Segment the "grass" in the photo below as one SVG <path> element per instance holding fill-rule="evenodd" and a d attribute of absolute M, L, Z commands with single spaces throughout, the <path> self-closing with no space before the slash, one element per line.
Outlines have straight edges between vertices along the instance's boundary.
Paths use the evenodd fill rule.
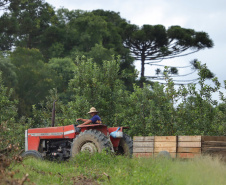
<path fill-rule="evenodd" d="M 11 165 L 12 171 L 16 172 L 14 178 L 22 179 L 27 173 L 29 180 L 24 183 L 27 184 L 31 184 L 33 183 L 38 185 L 51 184 L 55 185 L 66 184 L 68 185 L 73 184 L 115 184 L 113 185 L 128 184 L 133 185 L 137 184 L 170 185 L 212 185 L 218 184 L 221 185 L 226 184 L 226 164 L 221 161 L 217 158 L 212 158 L 207 156 L 186 160 L 182 160 L 174 159 L 172 160 L 160 158 L 134 158 L 132 159 L 121 156 L 113 156 L 102 153 L 100 154 L 95 154 L 91 156 L 85 153 L 82 153 L 74 158 L 66 162 L 56 163 L 58 162 L 42 161 L 31 159 L 24 160 L 22 163 Z"/>

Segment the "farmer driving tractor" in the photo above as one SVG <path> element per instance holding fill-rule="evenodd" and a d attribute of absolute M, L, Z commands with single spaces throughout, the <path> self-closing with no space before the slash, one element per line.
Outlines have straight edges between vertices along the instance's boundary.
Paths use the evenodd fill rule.
<path fill-rule="evenodd" d="M 90 123 L 95 124 L 102 124 L 101 119 L 97 114 L 99 113 L 96 109 L 95 107 L 92 107 L 88 113 L 89 114 L 93 117 L 91 119 L 87 119 L 79 118 L 75 121 L 81 121 L 85 122 L 80 125 L 86 125 Z"/>
<path fill-rule="evenodd" d="M 102 124 L 96 108 L 92 107 L 88 113 L 92 116 L 91 119 L 85 119 L 79 118 L 76 120 L 81 120 L 83 123 L 79 125 L 71 124 L 72 125 L 54 127 L 54 123 L 51 127 L 37 128 L 33 128 L 25 130 L 25 152 L 20 156 L 25 157 L 32 156 L 39 159 L 60 160 L 66 160 L 76 155 L 81 152 L 86 151 L 90 153 L 100 152 L 104 150 L 109 150 L 122 155 L 132 156 L 133 150 L 133 143 L 132 138 L 125 134 L 123 130 L 129 127 L 108 127 Z M 52 121 L 55 117 L 55 114 L 52 114 Z"/>

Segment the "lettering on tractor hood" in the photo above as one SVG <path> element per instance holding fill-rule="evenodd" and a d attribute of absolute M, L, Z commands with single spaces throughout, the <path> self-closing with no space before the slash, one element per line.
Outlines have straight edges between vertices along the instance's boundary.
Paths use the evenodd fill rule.
<path fill-rule="evenodd" d="M 53 136 L 68 135 L 76 132 L 74 131 L 76 130 L 68 130 L 70 131 L 63 132 L 59 132 L 45 133 L 28 133 L 28 136 L 37 136 L 35 137 L 40 136 Z"/>

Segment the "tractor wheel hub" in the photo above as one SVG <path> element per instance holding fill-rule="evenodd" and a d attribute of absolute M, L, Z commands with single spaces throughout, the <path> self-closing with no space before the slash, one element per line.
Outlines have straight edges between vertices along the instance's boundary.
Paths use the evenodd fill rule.
<path fill-rule="evenodd" d="M 81 148 L 81 152 L 87 151 L 92 154 L 98 151 L 97 150 L 97 149 L 94 143 L 90 142 L 88 142 L 84 144 Z"/>

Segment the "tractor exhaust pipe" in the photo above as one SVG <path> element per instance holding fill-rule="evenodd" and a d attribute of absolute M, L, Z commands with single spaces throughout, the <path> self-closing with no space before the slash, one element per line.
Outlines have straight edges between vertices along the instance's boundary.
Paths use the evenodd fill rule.
<path fill-rule="evenodd" d="M 56 100 L 55 99 L 53 103 L 52 116 L 51 120 L 52 124 L 52 127 L 56 126 L 55 125 L 55 104 Z"/>

